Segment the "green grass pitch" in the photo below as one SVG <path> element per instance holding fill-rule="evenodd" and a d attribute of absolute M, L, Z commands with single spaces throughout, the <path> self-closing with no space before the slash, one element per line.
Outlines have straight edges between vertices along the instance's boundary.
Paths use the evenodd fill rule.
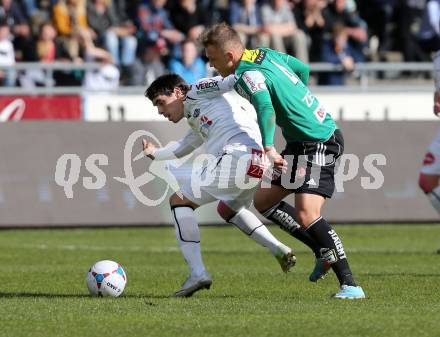
<path fill-rule="evenodd" d="M 227 337 L 258 336 L 387 336 L 440 336 L 440 256 L 434 252 L 440 247 L 440 225 L 387 225 L 383 226 L 335 226 L 343 240 L 356 279 L 366 292 L 367 299 L 358 301 L 339 301 L 329 298 L 337 289 L 337 281 L 333 272 L 317 284 L 310 283 L 307 277 L 313 266 L 313 256 L 303 245 L 275 227 L 269 228 L 282 241 L 294 248 L 298 259 L 297 264 L 288 275 L 282 273 L 275 259 L 263 248 L 232 227 L 201 227 L 203 258 L 213 278 L 213 285 L 209 291 L 204 290 L 187 299 L 169 298 L 187 277 L 187 269 L 175 242 L 173 228 L 45 230 L 14 230 L 0 231 L 0 336 L 62 337 L 103 336 L 183 336 L 223 336 Z M 89 297 L 85 282 L 85 275 L 91 264 L 102 259 L 111 259 L 123 264 L 129 279 L 123 297 L 116 299 Z"/>

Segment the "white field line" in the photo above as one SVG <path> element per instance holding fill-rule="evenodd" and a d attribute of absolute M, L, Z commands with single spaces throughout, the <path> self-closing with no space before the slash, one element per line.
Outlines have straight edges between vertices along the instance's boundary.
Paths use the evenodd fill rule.
<path fill-rule="evenodd" d="M 124 246 L 104 246 L 82 245 L 59 245 L 37 244 L 20 244 L 18 245 L 5 245 L 2 247 L 7 248 L 38 250 L 54 250 L 77 251 L 124 251 L 135 252 L 139 251 L 150 252 L 171 252 L 178 251 L 178 247 L 168 247 L 152 248 L 148 248 L 140 246 L 134 246 L 130 245 Z"/>
<path fill-rule="evenodd" d="M 50 250 L 73 251 L 115 251 L 138 252 L 150 252 L 154 253 L 169 252 L 176 252 L 180 251 L 176 243 L 176 246 L 161 247 L 151 247 L 127 245 L 128 246 L 113 246 L 75 245 L 70 244 L 62 245 L 56 245 L 24 243 L 23 244 L 9 245 L 4 245 L 0 248 L 24 249 L 35 250 Z M 356 248 L 351 248 L 349 249 L 344 249 L 349 253 L 363 253 L 386 254 L 424 254 L 428 252 L 431 253 L 431 250 L 415 249 L 407 249 L 371 248 L 364 248 L 360 249 Z M 222 247 L 210 248 L 206 246 L 202 248 L 204 252 L 237 252 L 239 250 L 236 249 L 231 250 L 226 247 Z M 239 252 L 247 252 L 252 253 L 263 248 L 257 245 L 253 248 L 240 247 Z M 295 253 L 308 253 L 308 249 L 295 249 Z"/>

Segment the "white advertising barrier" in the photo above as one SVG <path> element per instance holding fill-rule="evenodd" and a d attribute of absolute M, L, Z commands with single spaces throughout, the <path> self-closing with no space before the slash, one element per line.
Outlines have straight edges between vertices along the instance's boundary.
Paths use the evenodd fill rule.
<path fill-rule="evenodd" d="M 120 122 L 94 123 L 79 121 L 28 121 L 16 123 L 0 123 L 0 214 L 0 227 L 33 226 L 73 226 L 148 225 L 173 224 L 168 199 L 169 195 L 177 190 L 182 177 L 194 182 L 191 186 L 198 189 L 207 182 L 199 179 L 198 168 L 187 169 L 179 175 L 173 174 L 182 168 L 177 161 L 171 162 L 152 161 L 141 154 L 143 137 L 163 145 L 183 137 L 189 128 L 184 121 L 175 125 L 170 123 Z M 323 213 L 330 222 L 439 222 L 439 216 L 418 186 L 418 176 L 427 146 L 438 130 L 438 124 L 430 121 L 388 121 L 340 121 L 340 126 L 345 138 L 345 150 L 335 177 L 335 193 L 331 201 L 325 204 Z M 200 224 L 223 223 L 216 211 L 216 203 L 212 204 L 197 211 Z M 275 146 L 282 150 L 284 140 L 278 131 L 275 137 Z"/>
<path fill-rule="evenodd" d="M 350 121 L 373 120 L 371 121 L 390 120 L 394 121 L 403 120 L 434 120 L 438 119 L 433 113 L 433 92 L 413 93 L 409 92 L 363 93 L 319 93 L 318 91 L 317 95 L 320 101 L 333 116 L 338 120 L 342 119 Z"/>
<path fill-rule="evenodd" d="M 84 101 L 83 110 L 83 118 L 85 121 L 96 122 L 119 121 L 167 121 L 167 119 L 157 113 L 157 108 L 153 106 L 151 101 L 142 95 L 127 95 L 93 94 L 83 96 Z"/>
<path fill-rule="evenodd" d="M 434 120 L 438 118 L 432 114 L 433 96 L 432 92 L 414 93 L 409 92 L 365 93 L 322 93 L 316 91 L 319 100 L 333 116 L 337 120 L 357 121 L 368 120 L 374 121 L 387 120 L 397 121 L 402 120 Z M 158 114 L 157 110 L 147 98 L 141 95 L 95 95 L 91 94 L 84 97 L 84 120 L 89 121 L 166 121 L 166 119 Z"/>

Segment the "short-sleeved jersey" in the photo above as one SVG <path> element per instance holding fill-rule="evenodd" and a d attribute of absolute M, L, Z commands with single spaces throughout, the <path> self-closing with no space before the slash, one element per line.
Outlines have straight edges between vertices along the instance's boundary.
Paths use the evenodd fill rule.
<path fill-rule="evenodd" d="M 261 48 L 253 50 L 245 50 L 235 72 L 236 80 L 234 87 L 239 94 L 249 100 L 254 106 L 256 110 L 264 147 L 273 145 L 273 141 L 275 130 L 275 124 L 281 128 L 284 137 L 288 143 L 299 141 L 325 141 L 331 136 L 337 127 L 331 116 L 307 87 L 309 76 L 309 67 L 294 57 L 266 48 Z"/>
<path fill-rule="evenodd" d="M 223 151 L 223 147 L 228 144 L 231 139 L 238 135 L 242 135 L 246 134 L 252 141 L 261 146 L 261 136 L 255 116 L 255 111 L 251 104 L 238 95 L 233 90 L 234 80 L 233 76 L 224 79 L 217 77 L 200 80 L 193 84 L 184 101 L 184 113 L 188 123 L 192 130 L 192 136 L 197 135 L 205 144 L 207 152 L 215 155 Z"/>

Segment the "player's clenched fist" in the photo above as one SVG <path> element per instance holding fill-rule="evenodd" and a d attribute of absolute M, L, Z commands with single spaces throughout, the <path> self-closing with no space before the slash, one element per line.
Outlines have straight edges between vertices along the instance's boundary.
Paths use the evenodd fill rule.
<path fill-rule="evenodd" d="M 154 159 L 153 153 L 155 152 L 156 147 L 153 143 L 149 142 L 145 139 L 142 139 L 143 145 L 143 151 L 148 158 Z"/>

